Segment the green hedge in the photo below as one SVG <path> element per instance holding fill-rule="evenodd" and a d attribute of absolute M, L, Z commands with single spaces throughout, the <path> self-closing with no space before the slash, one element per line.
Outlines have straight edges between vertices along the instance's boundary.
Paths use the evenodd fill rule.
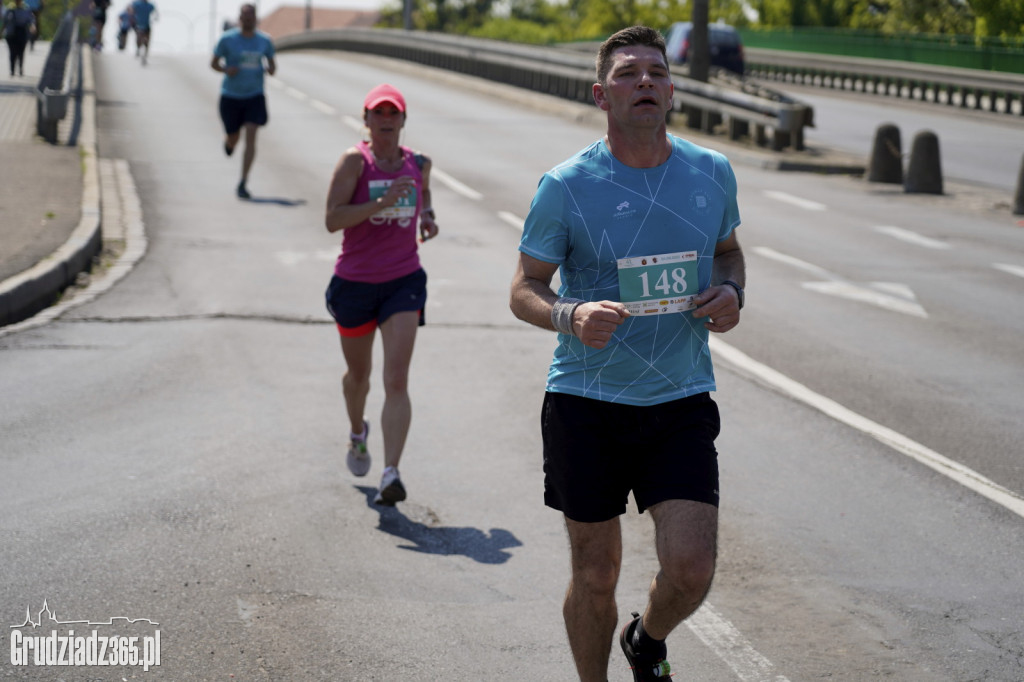
<path fill-rule="evenodd" d="M 771 30 L 742 29 L 741 34 L 745 46 L 749 47 L 870 58 L 898 60 L 926 64 L 1017 73 L 1024 73 L 1024 39 L 978 38 L 973 36 L 913 34 L 891 35 L 845 29 L 794 28 Z"/>

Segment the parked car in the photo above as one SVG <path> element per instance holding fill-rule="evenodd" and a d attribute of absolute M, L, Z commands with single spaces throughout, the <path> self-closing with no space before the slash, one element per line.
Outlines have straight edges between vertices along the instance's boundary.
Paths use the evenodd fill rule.
<path fill-rule="evenodd" d="M 721 67 L 742 75 L 744 71 L 744 59 L 742 43 L 738 32 L 734 27 L 723 23 L 709 23 L 708 27 L 711 65 Z M 670 27 L 666 37 L 667 52 L 670 62 L 677 64 L 686 64 L 691 50 L 691 34 L 693 26 L 692 22 L 676 22 Z"/>

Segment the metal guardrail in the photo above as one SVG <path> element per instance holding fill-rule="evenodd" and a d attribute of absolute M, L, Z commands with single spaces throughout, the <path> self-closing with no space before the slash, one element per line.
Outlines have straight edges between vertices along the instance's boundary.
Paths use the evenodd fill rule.
<path fill-rule="evenodd" d="M 395 29 L 332 29 L 295 34 L 276 39 L 277 50 L 324 49 L 352 51 L 395 58 L 478 77 L 582 103 L 592 103 L 592 86 L 595 80 L 593 54 L 583 54 L 576 50 L 518 44 L 443 34 Z M 780 150 L 788 146 L 803 150 L 803 127 L 813 125 L 813 113 L 810 107 L 764 86 L 753 88 L 740 81 L 716 79 L 710 84 L 675 76 L 675 110 L 686 116 L 687 125 L 709 132 L 723 132 L 733 139 L 748 137 L 755 144 Z"/>
<path fill-rule="evenodd" d="M 1024 75 L 900 62 L 877 59 L 812 55 L 807 53 L 753 48 L 745 50 L 748 76 L 766 80 L 910 99 L 954 107 L 1020 116 L 1024 116 Z"/>
<path fill-rule="evenodd" d="M 58 141 L 58 124 L 67 116 L 68 106 L 79 70 L 80 48 L 78 37 L 78 23 L 68 11 L 56 30 L 37 89 L 37 133 L 53 145 Z"/>

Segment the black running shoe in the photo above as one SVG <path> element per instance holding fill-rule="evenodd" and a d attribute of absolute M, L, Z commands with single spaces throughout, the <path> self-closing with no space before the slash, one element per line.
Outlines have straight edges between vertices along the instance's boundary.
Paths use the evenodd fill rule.
<path fill-rule="evenodd" d="M 633 643 L 634 633 L 641 616 L 636 612 L 632 612 L 633 619 L 624 626 L 620 634 L 620 645 L 628 661 L 634 677 L 634 682 L 656 682 L 660 680 L 667 680 L 672 676 L 669 664 L 666 660 L 667 650 L 663 642 L 658 649 L 640 651 L 635 648 Z"/>
<path fill-rule="evenodd" d="M 251 196 L 246 187 L 244 182 L 240 182 L 236 189 L 237 196 L 242 199 L 250 199 Z"/>
<path fill-rule="evenodd" d="M 374 499 L 374 504 L 385 506 L 393 506 L 398 502 L 405 501 L 407 494 L 405 489 L 400 479 L 397 469 L 387 467 L 383 473 L 380 487 Z"/>

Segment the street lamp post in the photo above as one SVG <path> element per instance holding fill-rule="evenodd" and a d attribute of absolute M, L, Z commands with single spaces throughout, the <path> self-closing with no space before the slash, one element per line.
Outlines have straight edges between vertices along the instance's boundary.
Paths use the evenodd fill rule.
<path fill-rule="evenodd" d="M 305 30 L 307 31 L 311 30 L 312 26 L 312 0 L 306 0 L 305 23 Z"/>

